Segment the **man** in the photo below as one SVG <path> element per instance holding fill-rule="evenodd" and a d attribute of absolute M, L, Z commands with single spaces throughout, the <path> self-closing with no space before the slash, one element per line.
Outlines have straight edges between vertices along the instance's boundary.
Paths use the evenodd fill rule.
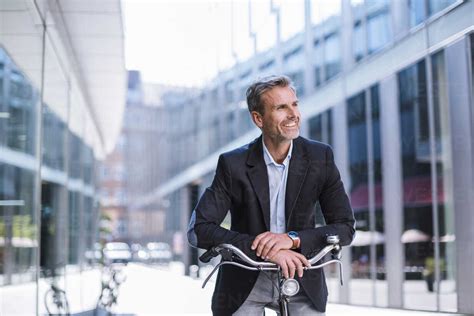
<path fill-rule="evenodd" d="M 324 315 L 327 298 L 327 289 L 322 269 L 303 271 L 303 267 L 309 265 L 307 258 L 325 245 L 326 236 L 335 234 L 339 235 L 342 245 L 349 245 L 354 235 L 354 217 L 338 171 L 335 165 L 331 148 L 327 145 L 299 137 L 299 131 L 301 120 L 296 92 L 287 76 L 270 76 L 254 82 L 247 90 L 247 103 L 253 121 L 262 132 L 262 136 L 245 146 L 219 156 L 215 177 L 211 186 L 207 188 L 196 207 L 194 229 L 198 247 L 207 249 L 222 243 L 229 243 L 239 248 L 255 260 L 268 260 L 279 265 L 285 278 L 296 278 L 302 286 L 300 292 L 292 298 L 288 308 L 295 315 Z M 212 305 L 213 315 L 262 315 L 264 307 L 277 309 L 277 294 L 272 284 L 276 279 L 276 274 L 249 271 L 241 268 L 227 265 L 222 267 L 218 275 Z M 318 199 L 327 225 L 315 229 L 315 205 Z M 219 226 L 229 210 L 231 214 L 231 230 Z"/>

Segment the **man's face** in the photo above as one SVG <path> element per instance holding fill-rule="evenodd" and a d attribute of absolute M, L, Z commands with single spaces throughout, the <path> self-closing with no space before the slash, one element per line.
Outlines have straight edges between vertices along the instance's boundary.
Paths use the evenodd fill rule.
<path fill-rule="evenodd" d="M 264 136 L 269 138 L 278 143 L 289 141 L 298 137 L 299 135 L 300 121 L 301 117 L 298 107 L 298 100 L 294 91 L 289 87 L 278 87 L 273 88 L 262 95 L 261 99 L 264 105 L 264 114 L 262 115 L 256 111 L 252 112 L 252 117 L 256 125 L 261 129 Z"/>

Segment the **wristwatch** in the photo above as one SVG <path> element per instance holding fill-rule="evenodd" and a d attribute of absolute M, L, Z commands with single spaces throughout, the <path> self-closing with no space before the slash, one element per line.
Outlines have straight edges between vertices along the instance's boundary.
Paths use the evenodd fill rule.
<path fill-rule="evenodd" d="M 297 249 L 299 245 L 300 241 L 300 239 L 298 233 L 294 231 L 289 231 L 287 234 L 289 238 L 291 238 L 293 242 L 291 249 Z"/>

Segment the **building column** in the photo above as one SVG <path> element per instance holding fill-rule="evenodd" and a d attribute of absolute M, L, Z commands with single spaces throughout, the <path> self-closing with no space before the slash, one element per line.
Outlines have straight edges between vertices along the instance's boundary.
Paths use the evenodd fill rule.
<path fill-rule="evenodd" d="M 388 306 L 394 308 L 403 308 L 403 302 L 404 260 L 405 262 L 404 246 L 401 242 L 401 238 L 403 227 L 403 185 L 401 161 L 401 148 L 399 114 L 398 99 L 398 88 L 396 75 L 392 75 L 380 82 L 380 97 L 381 144 L 382 162 L 383 184 L 383 205 L 385 236 L 385 249 L 390 250 L 385 252 L 386 280 L 388 284 Z"/>
<path fill-rule="evenodd" d="M 345 101 L 342 101 L 334 107 L 334 114 L 332 117 L 333 121 L 332 124 L 334 133 L 333 136 L 334 140 L 333 142 L 335 163 L 338 168 L 347 193 L 350 196 L 348 189 L 350 188 L 349 156 L 348 149 L 348 136 L 347 111 Z M 344 286 L 339 288 L 339 303 L 343 303 L 348 304 L 350 300 L 350 287 L 349 283 L 351 278 L 351 251 L 349 247 L 343 247 L 342 254 L 342 261 L 344 272 Z"/>
<path fill-rule="evenodd" d="M 472 244 L 474 237 L 474 214 L 473 210 L 474 200 L 474 124 L 471 87 L 469 78 L 472 65 L 470 65 L 466 53 L 469 47 L 468 42 L 469 37 L 465 37 L 446 48 L 447 78 L 450 113 L 451 139 L 451 151 L 453 170 L 453 201 L 455 214 L 456 254 L 456 283 L 458 312 L 469 314 L 474 314 L 474 286 L 472 280 L 474 280 L 474 248 Z"/>
<path fill-rule="evenodd" d="M 187 240 L 187 236 L 186 234 L 190 216 L 191 200 L 191 195 L 193 190 L 190 184 L 179 189 L 179 200 L 178 204 L 180 209 L 179 227 L 179 234 L 181 234 L 179 242 L 183 244 L 179 245 L 182 250 L 182 259 L 185 269 L 185 275 L 189 275 L 189 268 L 192 264 L 192 254 L 189 246 Z"/>
<path fill-rule="evenodd" d="M 311 0 L 305 0 L 304 4 L 305 32 L 305 43 L 304 41 L 305 59 L 306 67 L 304 67 L 304 89 L 307 96 L 311 95 L 314 91 L 315 83 L 315 75 L 313 57 L 314 38 L 312 30 L 311 9 Z"/>
<path fill-rule="evenodd" d="M 342 54 L 341 55 L 343 71 L 346 73 L 353 68 L 354 64 L 353 50 L 352 48 L 353 34 L 353 26 L 352 7 L 350 1 L 342 1 L 341 4 L 341 50 Z"/>

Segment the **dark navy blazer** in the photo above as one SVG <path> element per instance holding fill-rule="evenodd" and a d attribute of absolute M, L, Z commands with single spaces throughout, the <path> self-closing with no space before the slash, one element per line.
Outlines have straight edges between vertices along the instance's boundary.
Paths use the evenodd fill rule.
<path fill-rule="evenodd" d="M 222 243 L 229 243 L 241 249 L 254 260 L 260 260 L 250 247 L 256 235 L 270 230 L 270 211 L 269 188 L 267 170 L 263 156 L 262 135 L 250 144 L 232 151 L 222 154 L 219 158 L 215 176 L 211 186 L 206 189 L 195 209 L 196 215 L 194 227 L 198 247 L 207 249 Z M 308 257 L 324 247 L 327 235 L 338 234 L 342 245 L 351 244 L 355 231 L 355 222 L 352 210 L 337 168 L 335 164 L 331 146 L 299 137 L 293 141 L 293 149 L 288 175 L 285 204 L 286 231 L 298 231 L 301 241 L 300 252 Z M 228 264 L 220 269 L 212 301 L 212 310 L 215 315 L 230 315 L 236 311 L 248 296 L 256 281 L 259 272 L 248 271 Z M 305 271 L 302 279 L 297 278 L 317 310 L 325 312 L 327 297 L 327 289 L 323 269 Z M 326 225 L 315 229 L 315 204 L 319 201 Z M 220 226 L 229 210 L 231 214 L 231 226 L 230 230 Z"/>

